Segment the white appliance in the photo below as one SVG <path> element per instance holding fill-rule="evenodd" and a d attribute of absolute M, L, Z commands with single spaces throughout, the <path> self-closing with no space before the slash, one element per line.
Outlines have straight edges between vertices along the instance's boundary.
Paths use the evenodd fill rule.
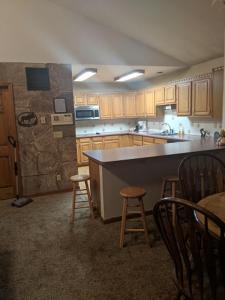
<path fill-rule="evenodd" d="M 67 113 L 63 114 L 51 114 L 51 121 L 52 125 L 56 126 L 57 125 L 72 125 L 73 123 L 73 114 L 71 113 Z"/>

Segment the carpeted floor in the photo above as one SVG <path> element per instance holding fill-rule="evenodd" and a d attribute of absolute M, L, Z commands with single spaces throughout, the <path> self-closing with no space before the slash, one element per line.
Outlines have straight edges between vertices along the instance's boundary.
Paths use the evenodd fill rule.
<path fill-rule="evenodd" d="M 90 300 L 94 299 L 103 300 L 125 299 L 129 300 L 150 299 L 154 300 L 161 299 L 175 299 L 176 290 L 172 280 L 172 272 L 171 263 L 166 250 L 152 223 L 152 217 L 148 217 L 148 221 L 153 231 L 150 237 L 154 242 L 153 247 L 149 248 L 145 243 L 142 234 L 127 235 L 128 245 L 121 251 L 118 246 L 119 240 L 119 231 L 120 223 L 114 223 L 105 225 L 98 219 L 90 220 L 88 210 L 80 212 L 73 227 L 69 223 L 69 218 L 72 193 L 67 193 L 35 198 L 34 202 L 22 208 L 15 208 L 10 206 L 10 201 L 0 201 L 0 299 L 5 300 L 11 299 L 16 300 L 43 300 L 47 299 L 62 300 Z"/>

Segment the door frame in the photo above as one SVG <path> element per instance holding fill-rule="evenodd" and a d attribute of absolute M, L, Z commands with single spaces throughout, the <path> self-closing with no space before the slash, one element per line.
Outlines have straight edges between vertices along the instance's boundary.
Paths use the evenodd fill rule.
<path fill-rule="evenodd" d="M 18 181 L 19 189 L 19 194 L 21 194 L 23 190 L 22 187 L 22 182 L 20 164 L 19 147 L 17 131 L 16 117 L 15 104 L 14 99 L 13 84 L 8 82 L 0 81 L 0 88 L 4 88 L 4 87 L 8 88 L 11 104 L 11 111 L 13 115 L 9 122 L 10 134 L 15 138 L 16 142 L 17 162 Z M 13 179 L 13 183 L 15 194 L 16 196 L 16 178 L 14 175 Z M 14 153 L 12 150 L 12 154 L 14 158 Z M 14 164 L 14 159 L 13 161 L 13 166 Z"/>

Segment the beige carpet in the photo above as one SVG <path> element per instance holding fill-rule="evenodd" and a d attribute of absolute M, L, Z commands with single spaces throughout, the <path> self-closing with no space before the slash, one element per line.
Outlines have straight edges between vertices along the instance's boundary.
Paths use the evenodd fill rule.
<path fill-rule="evenodd" d="M 153 231 L 149 236 L 154 242 L 153 249 L 145 244 L 142 234 L 127 235 L 127 247 L 121 250 L 118 246 L 119 240 L 119 223 L 103 225 L 99 219 L 90 220 L 88 210 L 80 212 L 73 227 L 69 223 L 69 218 L 72 193 L 35 198 L 34 202 L 22 208 L 15 208 L 10 206 L 10 201 L 0 201 L 0 299 L 27 300 L 34 299 L 43 300 L 51 299 L 80 300 L 93 299 L 104 300 L 125 299 L 129 300 L 148 299 L 175 299 L 176 290 L 172 280 L 172 270 L 169 257 L 163 244 L 160 240 L 151 221 L 152 217 L 148 217 L 149 224 Z"/>

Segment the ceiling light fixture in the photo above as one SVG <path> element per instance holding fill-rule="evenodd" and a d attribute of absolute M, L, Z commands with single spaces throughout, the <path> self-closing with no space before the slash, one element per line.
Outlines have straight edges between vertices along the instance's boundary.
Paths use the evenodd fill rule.
<path fill-rule="evenodd" d="M 114 78 L 114 81 L 122 82 L 125 81 L 138 77 L 144 75 L 145 71 L 143 70 L 134 70 L 130 72 L 120 76 Z"/>
<path fill-rule="evenodd" d="M 76 75 L 73 79 L 73 81 L 79 81 L 77 82 L 83 81 L 91 77 L 97 73 L 97 69 L 95 68 L 89 68 L 85 69 Z"/>

